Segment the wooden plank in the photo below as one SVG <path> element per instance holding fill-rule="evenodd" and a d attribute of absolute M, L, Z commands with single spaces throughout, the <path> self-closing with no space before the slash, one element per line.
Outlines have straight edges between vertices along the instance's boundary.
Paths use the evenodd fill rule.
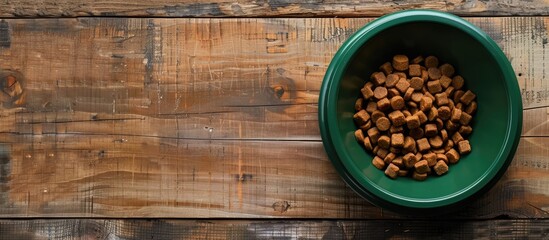
<path fill-rule="evenodd" d="M 350 221 L 337 220 L 329 221 L 276 221 L 268 220 L 262 221 L 228 220 L 199 221 L 191 220 L 117 220 L 105 219 L 69 219 L 49 220 L 38 219 L 34 220 L 0 220 L 0 239 L 129 239 L 276 239 L 321 239 L 325 240 L 336 239 L 503 239 L 546 239 L 549 233 L 549 221 L 528 219 L 521 220 L 463 221 L 458 222 L 445 220 L 433 221 L 414 221 L 406 220 L 392 221 L 388 220 Z"/>
<path fill-rule="evenodd" d="M 129 2 L 120 1 L 98 2 L 91 2 L 83 0 L 46 1 L 28 0 L 21 0 L 17 1 L 0 1 L 0 17 L 6 18 L 11 17 L 72 17 L 91 16 L 172 17 L 269 17 L 292 16 L 309 17 L 313 16 L 320 17 L 370 17 L 407 9 L 433 9 L 451 12 L 457 14 L 471 16 L 529 15 L 546 15 L 549 11 L 548 1 L 537 0 L 483 1 L 431 0 L 418 2 L 414 1 L 396 1 L 392 0 L 372 1 L 363 0 L 357 1 L 346 0 L 342 1 L 331 0 L 325 1 L 308 1 L 304 2 L 292 0 L 247 1 L 237 1 L 217 0 L 205 2 L 200 2 L 188 0 L 180 1 L 171 0 L 155 1 L 147 1 L 141 0 Z"/>
<path fill-rule="evenodd" d="M 332 56 L 345 39 L 371 19 L 174 19 L 80 18 L 72 19 L 7 20 L 0 23 L 0 54 L 0 74 L 17 76 L 23 91 L 13 96 L 1 94 L 0 139 L 4 152 L 0 163 L 0 215 L 4 217 L 99 217 L 205 217 L 398 218 L 402 216 L 379 209 L 361 199 L 342 183 L 323 151 L 317 127 L 317 98 L 322 78 Z M 549 17 L 510 17 L 506 18 L 468 18 L 494 38 L 510 59 L 518 75 L 525 108 L 524 137 L 510 171 L 494 189 L 454 218 L 489 218 L 503 215 L 545 218 L 549 207 L 547 185 L 547 130 L 548 82 L 544 71 Z M 284 93 L 275 92 L 276 87 L 283 87 Z"/>

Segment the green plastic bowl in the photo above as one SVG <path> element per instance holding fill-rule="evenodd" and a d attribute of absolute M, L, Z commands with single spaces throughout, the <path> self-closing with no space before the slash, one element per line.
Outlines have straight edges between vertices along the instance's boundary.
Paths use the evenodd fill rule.
<path fill-rule="evenodd" d="M 493 40 L 486 34 L 470 23 L 456 16 L 442 12 L 426 10 L 407 10 L 384 16 L 368 24 L 353 35 L 341 46 L 328 68 L 322 84 L 319 101 L 319 123 L 324 147 L 331 161 L 346 183 L 359 194 L 374 204 L 397 212 L 434 214 L 449 211 L 485 192 L 500 178 L 511 162 L 519 141 L 522 123 L 522 103 L 515 73 L 506 57 Z M 451 63 L 459 74 L 465 78 L 465 87 L 477 94 L 478 110 L 474 116 L 472 124 L 473 132 L 469 138 L 473 152 L 464 156 L 456 165 L 451 165 L 448 173 L 442 176 L 432 176 L 421 182 L 405 177 L 390 179 L 372 165 L 372 157 L 355 139 L 353 132 L 357 129 L 353 121 L 354 102 L 360 95 L 360 89 L 372 73 L 383 63 L 390 60 L 395 54 L 405 54 L 411 57 L 418 55 L 436 55 L 442 63 Z"/>

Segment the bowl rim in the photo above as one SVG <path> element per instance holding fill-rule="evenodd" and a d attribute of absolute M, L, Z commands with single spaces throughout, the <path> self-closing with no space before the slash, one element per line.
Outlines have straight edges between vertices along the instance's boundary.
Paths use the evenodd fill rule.
<path fill-rule="evenodd" d="M 504 173 L 512 160 L 519 142 L 522 123 L 522 101 L 516 76 L 511 65 L 505 55 L 495 42 L 484 32 L 469 22 L 453 14 L 432 10 L 404 10 L 381 17 L 369 23 L 348 38 L 338 50 L 328 67 L 322 83 L 319 99 L 319 125 L 324 147 L 331 161 L 347 184 L 357 192 L 371 202 L 377 205 L 408 209 L 438 208 L 457 204 L 464 202 L 489 189 Z M 440 197 L 423 199 L 406 197 L 394 194 L 381 188 L 365 177 L 361 170 L 347 160 L 341 160 L 350 158 L 349 154 L 343 150 L 344 142 L 336 136 L 338 131 L 330 130 L 339 128 L 336 116 L 327 112 L 336 112 L 337 108 L 335 100 L 339 91 L 339 83 L 355 53 L 369 40 L 377 34 L 389 28 L 411 22 L 433 22 L 446 25 L 457 29 L 467 34 L 485 47 L 500 67 L 502 72 L 510 108 L 508 121 L 509 127 L 505 134 L 504 143 L 494 161 L 481 177 L 466 188 L 452 194 Z"/>

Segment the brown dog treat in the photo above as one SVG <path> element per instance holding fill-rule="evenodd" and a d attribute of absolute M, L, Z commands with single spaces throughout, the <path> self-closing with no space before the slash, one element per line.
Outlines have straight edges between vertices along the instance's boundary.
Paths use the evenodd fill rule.
<path fill-rule="evenodd" d="M 396 179 L 398 175 L 399 169 L 400 171 L 399 167 L 391 163 L 391 165 L 390 163 L 386 169 L 385 168 L 384 174 L 393 179 Z"/>
<path fill-rule="evenodd" d="M 443 148 L 439 148 L 437 149 L 432 149 L 431 151 L 436 154 L 444 154 L 446 152 Z"/>
<path fill-rule="evenodd" d="M 373 152 L 374 155 L 377 155 L 378 150 L 381 149 L 378 145 L 374 145 L 376 146 L 374 147 L 372 152 Z"/>
<path fill-rule="evenodd" d="M 374 92 L 369 88 L 365 87 L 361 89 L 361 91 L 363 98 L 367 100 L 374 96 Z"/>
<path fill-rule="evenodd" d="M 449 100 L 447 94 L 444 92 L 443 92 L 435 95 L 436 103 L 439 106 L 449 105 Z M 451 105 L 450 108 L 451 110 Z"/>
<path fill-rule="evenodd" d="M 421 103 L 420 102 L 423 97 L 423 93 L 419 92 L 413 92 L 411 98 L 411 100 L 417 103 Z"/>
<path fill-rule="evenodd" d="M 387 88 L 386 88 L 382 86 L 379 86 L 374 89 L 374 97 L 379 100 L 379 99 L 386 98 L 387 96 Z"/>
<path fill-rule="evenodd" d="M 369 129 L 370 129 L 372 125 L 372 121 L 370 120 L 368 121 L 364 124 L 360 126 L 358 127 L 365 132 Z"/>
<path fill-rule="evenodd" d="M 371 152 L 373 149 L 373 147 L 369 137 L 365 137 L 363 143 L 364 146 L 366 150 Z"/>
<path fill-rule="evenodd" d="M 381 131 L 387 131 L 390 127 L 391 125 L 389 119 L 385 117 L 379 117 L 381 118 L 377 119 L 375 123 L 377 128 Z"/>
<path fill-rule="evenodd" d="M 445 123 L 446 129 L 451 132 L 457 131 L 459 129 L 460 125 L 459 123 L 452 122 L 451 120 L 447 120 Z"/>
<path fill-rule="evenodd" d="M 454 94 L 453 98 L 454 102 L 460 102 L 460 98 L 463 96 L 464 92 L 465 91 L 459 90 L 458 90 L 454 92 Z"/>
<path fill-rule="evenodd" d="M 422 181 L 426 180 L 428 176 L 427 173 L 419 173 L 415 171 L 414 171 L 412 175 L 412 178 L 418 181 Z"/>
<path fill-rule="evenodd" d="M 390 101 L 391 107 L 395 110 L 399 110 L 405 107 L 405 103 L 404 99 L 400 96 L 393 96 Z"/>
<path fill-rule="evenodd" d="M 454 67 L 451 65 L 447 63 L 446 63 L 444 64 L 443 64 L 439 67 L 441 74 L 448 77 L 452 77 L 454 75 L 455 71 Z"/>
<path fill-rule="evenodd" d="M 411 109 L 416 109 L 417 111 L 418 104 L 412 101 L 410 101 L 405 104 Z M 415 112 L 411 111 L 413 115 Z"/>
<path fill-rule="evenodd" d="M 386 62 L 380 66 L 379 69 L 381 71 L 386 75 L 388 75 L 392 73 L 393 72 L 393 68 L 390 62 Z"/>
<path fill-rule="evenodd" d="M 385 149 L 389 149 L 390 145 L 390 140 L 391 140 L 388 136 L 384 135 L 383 135 L 378 138 L 378 143 L 377 141 L 378 146 Z"/>
<path fill-rule="evenodd" d="M 464 81 L 463 77 L 459 76 L 461 75 L 457 75 L 452 78 L 452 86 L 457 90 L 461 89 L 464 85 Z"/>
<path fill-rule="evenodd" d="M 389 150 L 387 149 L 382 148 L 380 147 L 376 153 L 376 155 L 383 159 L 389 154 Z"/>
<path fill-rule="evenodd" d="M 390 99 L 396 96 L 400 96 L 400 93 L 396 88 L 392 87 L 394 88 L 389 88 L 387 89 L 388 93 L 388 95 L 387 93 L 389 99 Z"/>
<path fill-rule="evenodd" d="M 404 166 L 409 169 L 413 167 L 416 162 L 416 159 L 414 154 L 412 153 L 406 153 L 402 158 Z"/>
<path fill-rule="evenodd" d="M 469 125 L 471 120 L 472 120 L 472 116 L 465 112 L 462 112 L 461 116 L 460 117 L 459 123 L 463 125 Z"/>
<path fill-rule="evenodd" d="M 476 97 L 476 96 L 472 91 L 468 90 L 467 90 L 460 99 L 460 102 L 464 103 L 465 105 L 469 105 Z"/>
<path fill-rule="evenodd" d="M 385 158 L 384 157 L 384 162 L 387 164 L 389 164 L 396 158 L 396 154 L 395 153 L 389 152 Z"/>
<path fill-rule="evenodd" d="M 368 88 L 373 89 L 374 85 L 374 83 L 370 81 L 369 81 L 364 84 L 364 88 Z"/>
<path fill-rule="evenodd" d="M 453 100 L 451 100 L 451 99 L 447 97 L 448 101 L 448 102 L 447 106 L 451 109 L 453 110 L 455 107 Z"/>
<path fill-rule="evenodd" d="M 400 155 L 402 153 L 402 149 L 393 147 L 391 147 L 390 146 L 389 151 L 398 155 Z"/>
<path fill-rule="evenodd" d="M 398 133 L 402 133 L 404 130 L 405 129 L 401 126 L 398 126 L 398 127 L 393 124 L 390 128 L 389 131 L 390 134 Z"/>
<path fill-rule="evenodd" d="M 454 108 L 456 108 L 463 111 L 463 103 L 459 102 L 456 104 L 455 104 Z"/>
<path fill-rule="evenodd" d="M 406 79 L 407 77 L 406 73 L 402 72 L 394 72 L 394 74 L 395 74 L 400 77 L 398 78 L 401 79 L 403 78 Z"/>
<path fill-rule="evenodd" d="M 420 77 L 421 75 L 421 68 L 419 64 L 410 64 L 408 70 L 408 75 L 411 77 Z"/>
<path fill-rule="evenodd" d="M 432 67 L 427 69 L 430 81 L 431 80 L 436 80 L 440 79 L 440 78 L 442 75 L 439 69 L 434 67 Z"/>
<path fill-rule="evenodd" d="M 372 101 L 370 101 L 366 106 L 365 110 L 369 113 L 371 114 L 375 111 L 377 110 L 377 103 Z"/>
<path fill-rule="evenodd" d="M 375 123 L 379 118 L 384 117 L 385 117 L 385 115 L 382 111 L 376 110 L 371 114 L 371 120 Z M 377 109 L 377 106 L 376 107 Z"/>
<path fill-rule="evenodd" d="M 400 168 L 404 168 L 404 165 L 402 157 L 399 156 L 397 157 L 394 159 L 393 159 L 391 163 L 392 163 L 398 167 Z"/>
<path fill-rule="evenodd" d="M 394 69 L 398 71 L 404 71 L 408 69 L 409 65 L 409 60 L 407 56 L 405 55 L 396 55 L 393 57 L 392 64 Z"/>
<path fill-rule="evenodd" d="M 424 80 L 422 78 L 415 76 L 411 78 L 409 82 L 410 83 L 410 87 L 417 91 L 420 91 L 422 89 L 424 82 Z"/>
<path fill-rule="evenodd" d="M 432 106 L 428 113 L 428 121 L 434 121 L 438 116 L 438 112 L 437 108 L 433 107 Z"/>
<path fill-rule="evenodd" d="M 396 83 L 395 87 L 402 93 L 405 93 L 408 89 L 410 85 L 408 81 L 404 78 L 402 78 Z"/>
<path fill-rule="evenodd" d="M 408 170 L 400 169 L 398 173 L 398 176 L 407 176 L 408 174 Z"/>
<path fill-rule="evenodd" d="M 437 162 L 436 159 L 436 155 L 437 154 L 431 152 L 427 153 L 423 155 L 423 159 L 427 161 L 429 167 L 433 167 L 436 163 Z"/>
<path fill-rule="evenodd" d="M 447 140 L 443 146 L 443 148 L 446 152 L 453 148 L 454 146 L 454 142 L 450 139 L 448 140 Z"/>
<path fill-rule="evenodd" d="M 423 96 L 420 101 L 420 110 L 425 112 L 431 109 L 432 107 L 433 102 L 431 98 L 424 96 Z"/>
<path fill-rule="evenodd" d="M 442 138 L 443 142 L 446 142 L 448 139 L 448 134 L 446 129 L 442 129 L 440 132 L 441 140 Z"/>
<path fill-rule="evenodd" d="M 372 161 L 372 164 L 377 168 L 381 170 L 383 170 L 385 168 L 385 164 L 382 158 L 381 158 L 377 156 L 375 156 Z"/>
<path fill-rule="evenodd" d="M 354 114 L 353 117 L 358 126 L 365 124 L 370 118 L 370 115 L 364 110 L 360 110 L 360 111 Z"/>
<path fill-rule="evenodd" d="M 418 64 L 424 61 L 424 60 L 423 56 L 420 55 L 411 60 L 411 63 L 414 64 Z"/>
<path fill-rule="evenodd" d="M 437 153 L 436 156 L 436 160 L 439 161 L 441 160 L 445 162 L 446 163 L 448 163 L 448 160 L 445 154 L 443 153 Z"/>
<path fill-rule="evenodd" d="M 385 86 L 389 88 L 395 87 L 396 83 L 400 80 L 400 76 L 396 74 L 388 74 L 386 78 Z"/>
<path fill-rule="evenodd" d="M 461 118 L 462 112 L 460 109 L 456 108 L 455 107 L 452 111 L 451 115 L 450 120 L 454 122 L 459 122 Z"/>
<path fill-rule="evenodd" d="M 461 126 L 459 130 L 458 131 L 461 135 L 467 137 L 465 136 L 469 136 L 472 132 L 473 129 L 469 126 Z"/>
<path fill-rule="evenodd" d="M 434 122 L 437 126 L 437 128 L 440 132 L 443 129 L 444 125 L 443 119 L 442 121 L 440 118 L 436 118 Z"/>
<path fill-rule="evenodd" d="M 438 111 L 438 117 L 443 120 L 447 120 L 449 119 L 451 115 L 451 111 L 449 107 L 447 106 L 442 106 L 437 109 Z"/>
<path fill-rule="evenodd" d="M 426 97 L 432 98 L 430 99 L 434 102 L 436 100 L 434 96 L 430 93 L 427 91 L 425 91 L 424 94 L 425 98 Z"/>
<path fill-rule="evenodd" d="M 441 137 L 437 135 L 437 136 L 432 137 L 428 140 L 431 147 L 435 148 L 436 149 L 440 148 L 442 147 L 444 142 L 443 142 Z"/>
<path fill-rule="evenodd" d="M 387 98 L 382 98 L 384 99 L 380 99 L 377 103 L 377 108 L 381 111 L 386 111 L 390 109 L 391 107 L 390 100 Z"/>
<path fill-rule="evenodd" d="M 444 88 L 442 89 L 447 89 L 451 84 L 452 83 L 452 79 L 448 77 L 443 75 L 439 80 L 441 85 Z"/>
<path fill-rule="evenodd" d="M 477 103 L 476 101 L 472 101 L 466 108 L 465 111 L 467 114 L 472 115 L 476 112 L 477 108 Z"/>
<path fill-rule="evenodd" d="M 417 146 L 418 151 L 423 152 L 429 150 L 431 147 L 427 138 L 421 138 L 421 139 L 416 140 Z"/>
<path fill-rule="evenodd" d="M 427 87 L 428 91 L 432 94 L 434 94 L 438 93 L 442 91 L 442 87 L 439 80 L 432 80 L 427 82 Z"/>
<path fill-rule="evenodd" d="M 419 109 L 415 108 L 408 108 L 408 109 L 412 115 L 413 115 L 419 111 Z"/>
<path fill-rule="evenodd" d="M 415 140 L 411 137 L 409 136 L 405 136 L 403 148 L 404 149 L 409 152 L 413 152 L 415 150 L 416 146 Z"/>
<path fill-rule="evenodd" d="M 460 144 L 458 143 L 464 140 L 464 139 L 460 133 L 459 132 L 455 132 L 452 136 L 452 140 L 454 143 L 455 144 Z"/>
<path fill-rule="evenodd" d="M 413 114 L 415 115 L 419 118 L 420 124 L 425 124 L 428 120 L 428 118 L 423 111 L 417 111 L 417 112 Z"/>
<path fill-rule="evenodd" d="M 460 158 L 460 156 L 458 152 L 453 148 L 448 151 L 447 150 L 446 154 L 445 154 L 449 162 L 449 163 L 454 164 L 458 162 Z"/>
<path fill-rule="evenodd" d="M 404 110 L 402 110 L 402 112 L 405 116 L 406 117 L 411 116 L 412 115 L 410 111 L 406 109 Z"/>
<path fill-rule="evenodd" d="M 445 161 L 440 160 L 434 165 L 433 169 L 436 174 L 440 176 L 448 172 L 449 169 L 448 166 Z"/>
<path fill-rule="evenodd" d="M 447 90 L 443 91 L 449 96 L 452 96 L 454 94 L 455 90 L 455 88 L 451 86 L 445 89 Z"/>
<path fill-rule="evenodd" d="M 408 88 L 404 94 L 404 100 L 408 101 L 410 100 L 412 95 L 414 92 L 415 91 L 411 88 Z"/>
<path fill-rule="evenodd" d="M 430 68 L 437 68 L 439 64 L 438 58 L 434 56 L 429 56 L 425 58 L 425 67 Z"/>
<path fill-rule="evenodd" d="M 391 146 L 398 148 L 402 148 L 404 145 L 404 135 L 401 133 L 396 133 L 391 135 Z"/>
<path fill-rule="evenodd" d="M 359 143 L 363 143 L 364 141 L 364 137 L 365 139 L 363 131 L 361 129 L 357 129 L 354 134 L 356 139 Z"/>
<path fill-rule="evenodd" d="M 423 68 L 421 72 L 421 77 L 424 82 L 428 81 L 429 79 L 428 71 L 427 70 L 423 70 Z"/>
<path fill-rule="evenodd" d="M 379 131 L 376 127 L 372 127 L 374 128 L 370 128 L 367 132 L 367 136 L 368 135 L 372 144 L 375 145 L 377 144 L 378 139 L 380 136 L 381 135 Z"/>
<path fill-rule="evenodd" d="M 386 77 L 384 73 L 382 72 L 374 72 L 371 76 L 371 80 L 374 84 L 374 85 L 378 86 L 384 84 L 386 81 Z"/>
<path fill-rule="evenodd" d="M 363 109 L 363 107 L 364 99 L 362 98 L 358 98 L 355 102 L 355 111 L 357 111 L 357 112 Z"/>
<path fill-rule="evenodd" d="M 424 130 L 421 128 L 417 128 L 413 129 L 410 129 L 409 132 L 409 136 L 410 136 L 415 139 L 419 139 L 424 137 Z"/>
<path fill-rule="evenodd" d="M 415 155 L 416 162 L 422 159 L 423 157 L 422 153 L 421 152 L 417 152 Z"/>
<path fill-rule="evenodd" d="M 418 116 L 412 115 L 413 116 L 406 117 L 406 124 L 409 129 L 414 129 L 419 127 L 420 126 L 420 122 Z"/>
<path fill-rule="evenodd" d="M 415 167 L 416 172 L 421 173 L 427 173 L 429 168 L 428 163 L 426 160 L 420 160 L 414 164 L 414 169 Z"/>
<path fill-rule="evenodd" d="M 404 114 L 399 110 L 397 110 L 388 114 L 388 116 L 394 126 L 398 127 L 404 125 L 406 122 Z"/>
<path fill-rule="evenodd" d="M 438 134 L 438 130 L 436 124 L 432 123 L 428 123 L 430 124 L 426 124 L 425 127 L 424 133 L 426 137 L 432 137 L 437 135 Z"/>
<path fill-rule="evenodd" d="M 463 140 L 458 143 L 458 149 L 460 154 L 462 155 L 467 154 L 471 152 L 471 148 L 470 144 L 468 140 Z"/>

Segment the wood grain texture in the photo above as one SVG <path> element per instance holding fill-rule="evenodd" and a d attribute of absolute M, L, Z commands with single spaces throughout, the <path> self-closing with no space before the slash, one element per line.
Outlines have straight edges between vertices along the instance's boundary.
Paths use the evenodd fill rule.
<path fill-rule="evenodd" d="M 313 16 L 322 17 L 371 17 L 378 16 L 396 11 L 410 9 L 434 9 L 466 16 L 534 15 L 546 15 L 549 11 L 549 3 L 544 0 L 512 0 L 502 1 L 492 0 L 488 1 L 472 0 L 463 1 L 453 0 L 403 1 L 386 0 L 378 1 L 369 1 L 365 0 L 355 1 L 346 0 L 342 1 L 333 0 L 323 1 L 301 1 L 289 0 L 231 1 L 221 0 L 207 1 L 185 0 L 181 1 L 171 0 L 159 0 L 151 1 L 139 0 L 130 2 L 124 1 L 97 1 L 75 0 L 47 1 L 29 0 L 21 0 L 17 1 L 0 1 L 0 18 L 24 18 L 102 16 L 149 17 L 283 17 L 292 16 L 309 17 Z"/>
<path fill-rule="evenodd" d="M 306 19 L 168 19 L 79 18 L 73 19 L 4 20 L 0 24 L 0 75 L 15 75 L 22 90 L 13 96 L 1 93 L 0 130 L 1 153 L 0 165 L 0 216 L 5 217 L 179 217 L 196 218 L 219 217 L 380 218 L 402 218 L 397 214 L 384 211 L 364 201 L 344 185 L 325 155 L 317 126 L 317 99 L 322 77 L 334 53 L 346 38 L 370 20 L 365 18 Z M 548 171 L 548 82 L 545 72 L 548 17 L 507 17 L 503 18 L 472 18 L 468 19 L 483 29 L 503 48 L 517 73 L 525 107 L 523 137 L 517 154 L 507 174 L 493 189 L 453 218 L 488 218 L 500 216 L 545 218 L 549 208 Z"/>
<path fill-rule="evenodd" d="M 464 221 L 459 222 L 444 220 L 435 221 L 383 220 L 361 221 L 277 221 L 267 220 L 263 221 L 227 220 L 200 221 L 188 220 L 112 220 L 96 219 L 44 220 L 0 220 L 0 239 L 23 239 L 27 240 L 40 239 L 174 239 L 319 239 L 327 240 L 350 239 L 547 239 L 549 235 L 549 220 L 520 220 Z"/>

